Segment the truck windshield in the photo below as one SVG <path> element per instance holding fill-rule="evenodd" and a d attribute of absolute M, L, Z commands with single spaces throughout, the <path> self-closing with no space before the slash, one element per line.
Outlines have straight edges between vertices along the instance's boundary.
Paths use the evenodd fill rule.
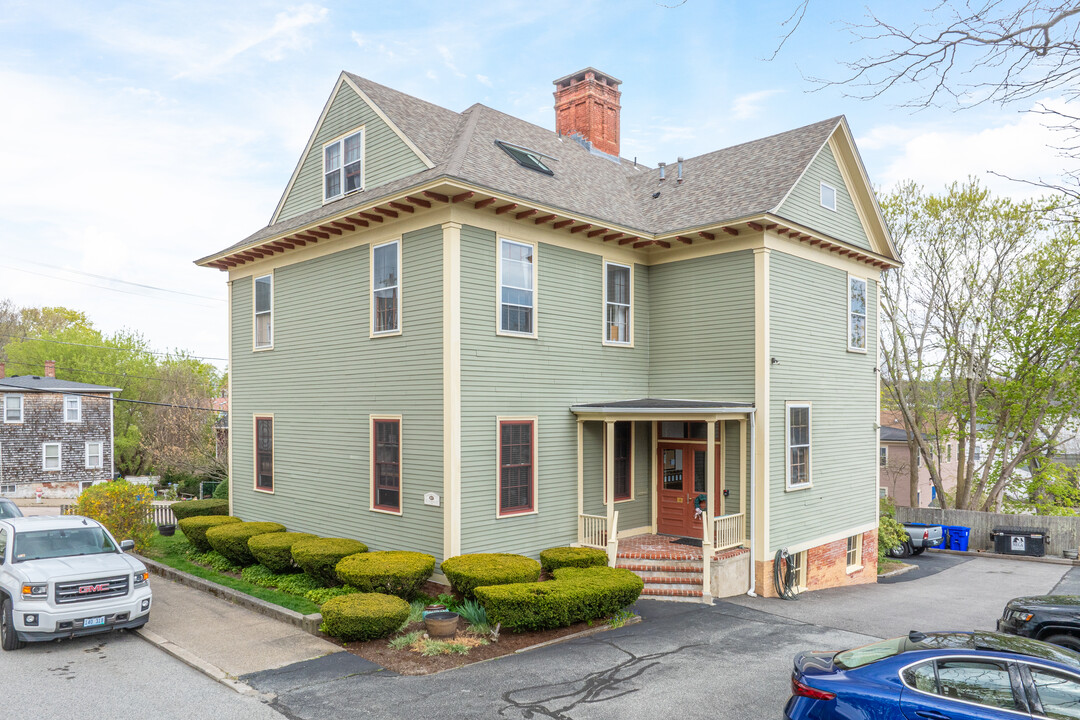
<path fill-rule="evenodd" d="M 12 558 L 15 563 L 43 559 L 109 553 L 117 552 L 116 547 L 108 535 L 100 527 L 83 527 L 85 528 L 62 529 L 16 533 L 14 539 Z"/>

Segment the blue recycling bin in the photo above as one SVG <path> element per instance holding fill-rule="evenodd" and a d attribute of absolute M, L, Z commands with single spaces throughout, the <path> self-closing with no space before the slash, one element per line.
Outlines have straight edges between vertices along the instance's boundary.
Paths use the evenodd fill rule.
<path fill-rule="evenodd" d="M 968 551 L 969 545 L 970 528 L 963 526 L 942 526 L 948 532 L 948 548 L 951 550 L 964 551 Z"/>

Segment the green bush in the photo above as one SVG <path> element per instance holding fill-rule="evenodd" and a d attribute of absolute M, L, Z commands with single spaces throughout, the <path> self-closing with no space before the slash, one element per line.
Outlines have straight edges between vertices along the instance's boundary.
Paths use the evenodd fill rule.
<path fill-rule="evenodd" d="M 244 567 L 256 564 L 256 559 L 252 554 L 248 546 L 248 540 L 255 536 L 268 533 L 285 532 L 285 526 L 271 522 L 242 522 L 222 525 L 208 529 L 206 539 L 212 548 L 236 564 Z"/>
<path fill-rule="evenodd" d="M 550 572 L 563 567 L 573 567 L 582 568 L 607 566 L 608 560 L 606 551 L 596 548 L 574 547 L 558 547 L 544 550 L 540 553 L 540 560 L 543 570 Z"/>
<path fill-rule="evenodd" d="M 225 479 L 216 486 L 212 494 L 212 498 L 217 499 L 223 499 L 227 501 L 229 496 L 229 480 Z"/>
<path fill-rule="evenodd" d="M 450 557 L 441 564 L 442 571 L 450 582 L 452 589 L 468 599 L 474 597 L 473 591 L 476 587 L 485 586 L 534 582 L 539 578 L 541 567 L 538 562 L 524 556 L 509 554 L 489 554 L 480 553 Z"/>
<path fill-rule="evenodd" d="M 212 516 L 199 516 L 189 517 L 179 520 L 178 524 L 179 528 L 192 546 L 202 553 L 210 552 L 212 548 L 206 537 L 207 531 L 211 528 L 226 524 L 242 523 L 240 518 L 230 516 L 214 515 Z"/>
<path fill-rule="evenodd" d="M 291 572 L 297 567 L 293 560 L 291 552 L 292 546 L 300 540 L 317 537 L 313 534 L 290 532 L 278 532 L 257 535 L 249 539 L 248 544 L 249 549 L 258 563 L 264 566 L 273 573 L 280 574 Z"/>
<path fill-rule="evenodd" d="M 309 592 L 324 589 L 318 581 L 304 573 L 295 572 L 286 574 L 273 573 L 263 565 L 257 564 L 242 569 L 241 574 L 242 579 L 252 584 L 264 587 L 276 588 L 281 591 L 299 597 L 305 597 Z"/>
<path fill-rule="evenodd" d="M 131 540 L 135 543 L 135 549 L 140 552 L 147 547 L 155 534 L 155 525 L 148 519 L 152 511 L 153 489 L 141 484 L 132 484 L 122 479 L 93 485 L 82 492 L 77 499 L 75 514 L 91 518 L 103 524 L 118 541 Z"/>
<path fill-rule="evenodd" d="M 314 537 L 296 542 L 291 548 L 292 557 L 296 564 L 309 575 L 327 586 L 335 586 L 341 584 L 335 571 L 337 564 L 345 557 L 367 551 L 367 545 L 356 540 L 341 538 L 325 538 Z"/>
<path fill-rule="evenodd" d="M 499 623 L 505 628 L 516 630 L 540 630 L 568 626 L 575 623 L 610 616 L 637 601 L 644 585 L 640 577 L 626 569 L 603 567 L 581 568 L 566 567 L 554 570 L 554 581 L 478 587 L 474 593 L 485 608 L 489 623 Z"/>
<path fill-rule="evenodd" d="M 421 553 L 401 551 L 383 551 L 352 555 L 340 560 L 336 569 L 339 580 L 348 585 L 355 586 L 364 593 L 383 593 L 397 596 L 409 601 L 416 596 L 421 588 L 434 571 L 435 557 Z"/>
<path fill-rule="evenodd" d="M 170 506 L 173 513 L 178 521 L 191 517 L 200 516 L 228 516 L 228 500 L 214 499 L 194 500 L 174 503 Z"/>
<path fill-rule="evenodd" d="M 381 639 L 399 629 L 409 617 L 410 605 L 400 598 L 376 593 L 354 593 L 329 599 L 320 608 L 324 622 L 322 629 L 328 634 L 345 641 Z"/>
<path fill-rule="evenodd" d="M 205 553 L 194 552 L 189 554 L 189 558 L 193 563 L 209 567 L 223 573 L 231 573 L 240 574 L 244 569 L 216 551 L 211 550 Z"/>
<path fill-rule="evenodd" d="M 903 525 L 894 519 L 885 515 L 881 515 L 879 519 L 878 540 L 878 557 L 879 561 L 885 558 L 889 551 L 902 545 L 905 541 L 909 540 L 909 536 Z"/>

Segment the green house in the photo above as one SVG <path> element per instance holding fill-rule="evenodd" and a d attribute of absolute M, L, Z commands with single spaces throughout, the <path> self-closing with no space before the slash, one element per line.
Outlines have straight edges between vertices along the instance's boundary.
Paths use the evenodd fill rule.
<path fill-rule="evenodd" d="M 231 512 L 245 519 L 279 521 L 294 530 L 360 539 L 374 549 L 413 549 L 442 559 L 464 553 L 505 552 L 536 556 L 544 548 L 575 544 L 606 549 L 612 562 L 643 574 L 647 594 L 703 600 L 750 591 L 774 595 L 772 566 L 778 550 L 787 549 L 798 586 L 810 589 L 876 579 L 879 274 L 900 263 L 844 117 L 839 117 L 653 169 L 619 157 L 620 80 L 590 68 L 555 81 L 556 132 L 477 104 L 457 113 L 348 73 L 341 73 L 268 226 L 197 263 L 229 273 Z"/>

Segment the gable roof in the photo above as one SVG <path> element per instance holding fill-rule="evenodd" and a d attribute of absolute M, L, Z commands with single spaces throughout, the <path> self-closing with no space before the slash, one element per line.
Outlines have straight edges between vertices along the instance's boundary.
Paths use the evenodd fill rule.
<path fill-rule="evenodd" d="M 16 390 L 34 392 L 64 392 L 87 393 L 107 393 L 122 392 L 121 388 L 110 387 L 40 376 L 13 376 L 0 379 L 0 392 Z"/>
<path fill-rule="evenodd" d="M 427 170 L 349 195 L 292 218 L 274 222 L 223 251 L 202 259 L 199 263 L 293 231 L 439 179 L 454 180 L 602 222 L 612 223 L 643 235 L 664 234 L 774 212 L 823 146 L 838 132 L 850 140 L 844 117 L 840 116 L 688 159 L 683 162 L 683 182 L 677 183 L 675 166 L 669 166 L 667 179 L 659 181 L 660 170 L 595 152 L 579 141 L 480 104 L 458 113 L 344 71 L 334 91 L 347 82 L 430 162 Z M 546 175 L 520 166 L 494 143 L 500 140 L 550 156 L 553 175 Z M 898 258 L 890 239 L 888 256 Z M 861 179 L 866 176 L 855 151 Z"/>

